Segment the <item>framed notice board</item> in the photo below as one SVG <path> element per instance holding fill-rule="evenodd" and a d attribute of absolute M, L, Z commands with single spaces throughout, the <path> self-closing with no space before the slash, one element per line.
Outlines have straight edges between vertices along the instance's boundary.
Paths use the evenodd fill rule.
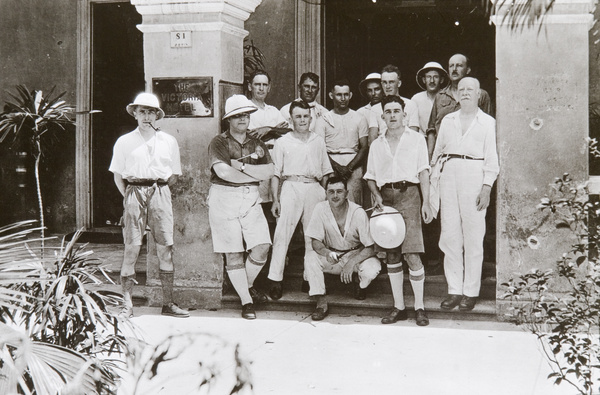
<path fill-rule="evenodd" d="M 213 77 L 191 77 L 189 78 L 153 78 L 152 83 L 153 93 L 158 96 L 166 118 L 214 117 Z"/>

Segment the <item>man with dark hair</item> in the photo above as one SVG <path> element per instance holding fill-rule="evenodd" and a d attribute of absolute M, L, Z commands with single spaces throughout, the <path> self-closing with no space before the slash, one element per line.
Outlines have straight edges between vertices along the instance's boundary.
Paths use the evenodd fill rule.
<path fill-rule="evenodd" d="M 381 102 L 383 95 L 383 91 L 381 85 L 381 74 L 377 73 L 370 73 L 359 84 L 359 90 L 362 96 L 370 101 L 366 105 L 358 109 L 357 112 L 364 116 L 368 123 L 369 129 L 369 134 L 375 136 L 378 134 L 379 126 L 378 120 L 380 117 L 372 111 L 372 107 Z"/>
<path fill-rule="evenodd" d="M 352 202 L 362 205 L 362 179 L 363 171 L 362 167 L 368 152 L 368 125 L 366 119 L 360 114 L 349 108 L 350 101 L 352 94 L 347 80 L 339 80 L 334 83 L 329 95 L 333 102 L 334 109 L 326 113 L 316 122 L 315 133 L 323 137 L 325 142 L 334 172 L 345 180 L 348 186 L 349 198 Z"/>
<path fill-rule="evenodd" d="M 123 232 L 125 248 L 121 274 L 121 283 L 123 292 L 124 304 L 121 315 L 128 318 L 133 317 L 132 291 L 135 280 L 135 264 L 138 258 L 146 228 L 149 228 L 155 240 L 163 298 L 162 314 L 178 317 L 189 317 L 188 311 L 180 308 L 173 301 L 174 268 L 172 255 L 173 237 L 173 217 L 170 187 L 181 173 L 180 157 L 178 144 L 175 138 L 154 126 L 156 121 L 164 117 L 165 113 L 160 107 L 158 98 L 150 93 L 140 93 L 133 102 L 126 107 L 127 112 L 136 119 L 138 126 L 135 130 L 122 136 L 116 141 L 109 170 L 114 173 L 114 181 L 119 191 L 124 196 Z"/>
<path fill-rule="evenodd" d="M 446 88 L 440 90 L 435 97 L 426 133 L 427 137 L 428 150 L 430 159 L 431 159 L 442 120 L 447 115 L 460 109 L 460 96 L 458 92 L 458 84 L 462 78 L 470 74 L 471 70 L 468 58 L 462 54 L 456 54 L 449 58 L 448 70 L 450 83 Z M 493 117 L 490 96 L 485 90 L 481 89 L 478 105 L 485 112 Z"/>
<path fill-rule="evenodd" d="M 315 206 L 318 202 L 325 200 L 324 186 L 327 179 L 333 171 L 327 153 L 324 140 L 308 129 L 311 122 L 310 107 L 306 102 L 299 100 L 291 103 L 290 108 L 292 119 L 293 131 L 276 140 L 273 152 L 273 160 L 275 169 L 271 184 L 273 198 L 272 213 L 278 219 L 275 231 L 272 254 L 268 278 L 273 282 L 269 294 L 275 300 L 282 298 L 282 283 L 285 265 L 285 260 L 289 244 L 298 222 L 302 221 L 305 234 L 305 249 L 304 264 L 313 259 L 317 259 L 310 239 L 306 234 L 306 230 Z M 280 182 L 283 183 L 280 191 Z"/>
<path fill-rule="evenodd" d="M 329 178 L 326 183 L 326 201 L 316 204 L 306 235 L 311 238 L 313 247 L 318 256 L 319 260 L 311 260 L 306 263 L 306 271 L 310 288 L 309 295 L 316 297 L 317 301 L 316 311 L 311 315 L 313 320 L 323 320 L 328 314 L 328 307 L 325 289 L 324 273 L 340 275 L 340 280 L 346 284 L 352 282 L 354 277 L 354 297 L 359 300 L 364 300 L 366 296 L 366 289 L 379 273 L 381 269 L 381 263 L 375 256 L 374 243 L 369 230 L 369 220 L 365 211 L 358 205 L 348 200 L 348 191 L 346 182 L 343 178 L 335 176 Z M 353 273 L 358 273 L 355 278 Z"/>
<path fill-rule="evenodd" d="M 392 249 L 385 249 L 387 269 L 394 300 L 394 309 L 381 321 L 385 325 L 408 319 L 404 302 L 403 289 L 404 276 L 401 257 L 408 263 L 410 280 L 415 298 L 414 306 L 417 326 L 428 326 L 429 321 L 424 309 L 424 269 L 420 257 L 424 250 L 421 217 L 426 224 L 433 219 L 429 201 L 429 167 L 426 142 L 421 134 L 404 126 L 404 102 L 399 96 L 386 96 L 382 101 L 383 115 L 387 128 L 386 133 L 378 137 L 371 145 L 368 158 L 367 171 L 364 177 L 373 195 L 376 210 L 381 211 L 385 205 L 397 210 L 402 216 L 406 225 L 405 239 L 399 247 Z"/>
<path fill-rule="evenodd" d="M 251 113 L 257 110 L 254 104 L 243 95 L 232 95 L 225 103 L 225 114 L 223 119 L 228 121 L 229 127 L 227 131 L 214 137 L 209 146 L 209 159 L 211 174 L 211 185 L 208 198 L 209 216 L 214 252 L 226 255 L 226 271 L 233 286 L 242 301 L 242 317 L 246 319 L 256 319 L 254 304 L 266 301 L 266 296 L 253 287 L 253 283 L 266 262 L 271 242 L 268 225 L 260 205 L 258 186 L 260 181 L 269 180 L 273 175 L 273 164 L 267 148 L 263 142 L 251 136 L 247 132 Z M 245 263 L 243 255 L 249 251 Z"/>
<path fill-rule="evenodd" d="M 401 74 L 399 68 L 393 65 L 387 65 L 382 69 L 381 76 L 381 83 L 384 95 L 385 96 L 399 96 L 404 101 L 404 111 L 405 115 L 404 120 L 405 126 L 409 127 L 418 132 L 419 126 L 418 110 L 416 106 L 410 99 L 402 97 L 399 94 L 399 89 L 402 83 L 401 80 Z M 387 127 L 386 124 L 381 117 L 383 113 L 381 102 L 372 107 L 372 111 L 374 111 L 378 117 L 379 126 L 378 130 L 378 134 L 369 134 L 369 145 L 373 141 L 380 135 L 384 134 Z"/>
<path fill-rule="evenodd" d="M 319 92 L 319 76 L 311 72 L 306 72 L 301 75 L 298 87 L 300 96 L 297 100 L 301 100 L 309 105 L 311 121 L 309 127 L 310 132 L 314 132 L 316 121 L 329 110 L 315 101 Z M 279 110 L 288 123 L 291 127 L 291 109 L 290 107 L 291 103 L 288 103 Z"/>

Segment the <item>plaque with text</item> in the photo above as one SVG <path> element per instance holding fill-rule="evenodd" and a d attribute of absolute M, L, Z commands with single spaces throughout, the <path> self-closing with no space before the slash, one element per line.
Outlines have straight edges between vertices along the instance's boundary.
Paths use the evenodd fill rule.
<path fill-rule="evenodd" d="M 196 77 L 192 78 L 153 78 L 153 93 L 158 96 L 166 118 L 212 117 L 214 116 L 213 81 L 212 77 Z"/>

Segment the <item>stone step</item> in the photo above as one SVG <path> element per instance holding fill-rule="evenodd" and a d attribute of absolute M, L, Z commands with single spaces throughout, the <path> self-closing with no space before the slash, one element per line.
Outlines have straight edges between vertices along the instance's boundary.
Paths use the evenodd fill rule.
<path fill-rule="evenodd" d="M 328 295 L 328 303 L 331 314 L 375 316 L 382 317 L 388 313 L 393 306 L 393 299 L 391 294 L 368 294 L 366 300 L 360 301 L 347 294 L 336 293 Z M 425 297 L 425 308 L 429 318 L 449 320 L 492 321 L 497 321 L 496 314 L 496 303 L 492 300 L 479 300 L 473 311 L 465 312 L 459 311 L 457 307 L 451 311 L 441 310 L 440 305 L 442 298 Z M 312 313 L 315 307 L 315 303 L 306 293 L 299 291 L 285 292 L 281 299 L 276 301 L 270 299 L 267 303 L 255 306 L 260 318 L 260 311 L 288 311 Z M 223 308 L 236 309 L 241 309 L 239 297 L 232 291 L 223 295 L 222 304 Z M 415 299 L 409 293 L 405 293 L 405 301 L 410 319 L 414 319 L 414 312 L 412 308 Z"/>

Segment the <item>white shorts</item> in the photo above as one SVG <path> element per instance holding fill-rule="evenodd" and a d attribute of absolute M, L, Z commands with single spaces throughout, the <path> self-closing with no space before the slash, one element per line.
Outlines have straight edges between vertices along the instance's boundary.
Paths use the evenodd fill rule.
<path fill-rule="evenodd" d="M 211 229 L 214 253 L 234 253 L 247 251 L 261 244 L 271 244 L 270 234 L 267 222 L 260 204 L 258 186 L 246 186 L 232 187 L 213 184 L 210 189 L 208 198 L 209 212 L 209 221 Z"/>

